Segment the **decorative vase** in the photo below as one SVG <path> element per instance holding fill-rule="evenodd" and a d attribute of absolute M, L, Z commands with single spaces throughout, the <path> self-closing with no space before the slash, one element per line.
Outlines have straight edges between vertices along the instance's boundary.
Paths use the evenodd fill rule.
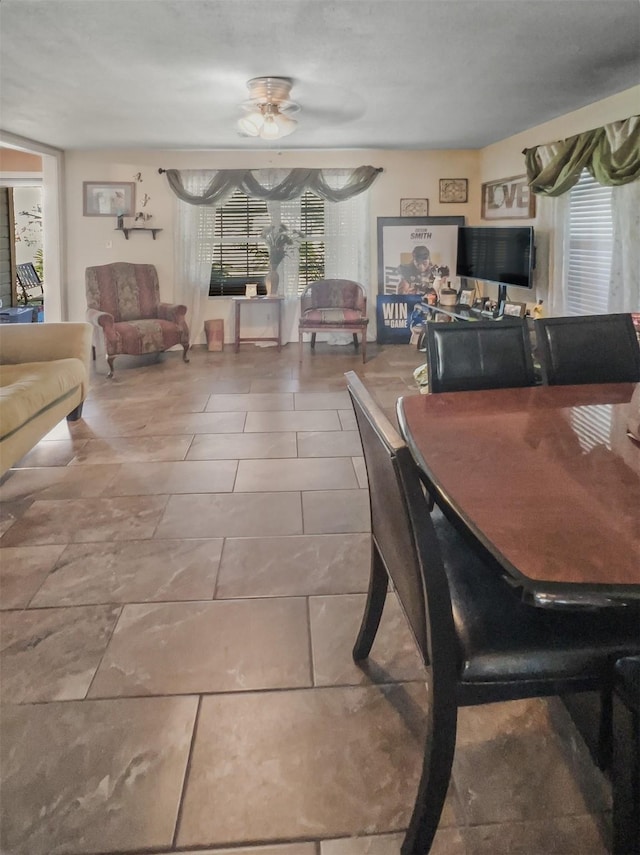
<path fill-rule="evenodd" d="M 269 272 L 265 278 L 265 283 L 266 291 L 267 295 L 278 294 L 279 279 L 279 275 L 276 268 L 271 268 Z"/>

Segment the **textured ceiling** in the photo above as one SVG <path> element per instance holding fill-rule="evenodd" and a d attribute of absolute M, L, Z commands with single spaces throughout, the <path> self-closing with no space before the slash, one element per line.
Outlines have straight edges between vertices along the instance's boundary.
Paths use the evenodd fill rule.
<path fill-rule="evenodd" d="M 198 149 L 337 148 L 427 149 L 479 148 L 640 83 L 640 3 L 636 0 L 2 0 L 0 7 L 0 126 L 2 130 L 65 149 L 129 147 Z M 250 78 L 263 75 L 293 77 L 292 97 L 302 106 L 297 132 L 277 143 L 239 136 L 235 126 Z"/>

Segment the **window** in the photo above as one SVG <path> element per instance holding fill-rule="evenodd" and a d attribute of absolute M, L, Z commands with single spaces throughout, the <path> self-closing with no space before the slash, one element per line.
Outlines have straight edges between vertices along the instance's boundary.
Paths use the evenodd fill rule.
<path fill-rule="evenodd" d="M 216 210 L 213 225 L 213 253 L 209 296 L 230 296 L 244 294 L 246 284 L 258 284 L 258 293 L 265 293 L 263 281 L 268 271 L 268 252 L 260 237 L 260 232 L 272 222 L 266 201 L 249 197 L 237 190 L 226 204 Z M 313 193 L 307 192 L 300 198 L 300 224 L 291 227 L 299 228 L 310 239 L 299 246 L 298 290 L 302 291 L 310 281 L 324 277 L 324 201 Z"/>
<path fill-rule="evenodd" d="M 301 210 L 300 231 L 311 239 L 302 243 L 299 248 L 299 277 L 298 290 L 300 294 L 309 283 L 324 278 L 325 272 L 325 215 L 324 200 L 308 191 L 301 198 Z"/>
<path fill-rule="evenodd" d="M 567 282 L 567 314 L 572 315 L 586 315 L 607 313 L 608 309 L 608 298 L 610 286 L 613 237 L 611 202 L 611 188 L 599 184 L 585 169 L 578 182 L 571 190 L 568 235 Z"/>

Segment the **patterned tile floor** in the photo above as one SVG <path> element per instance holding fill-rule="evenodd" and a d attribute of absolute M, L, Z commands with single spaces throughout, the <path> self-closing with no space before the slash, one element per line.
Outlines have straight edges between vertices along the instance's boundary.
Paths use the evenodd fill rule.
<path fill-rule="evenodd" d="M 368 668 L 355 667 L 349 655 L 361 615 L 368 576 L 368 507 L 364 466 L 342 372 L 355 368 L 391 415 L 398 395 L 416 393 L 411 373 L 421 359 L 413 347 L 371 347 L 366 366 L 347 348 L 320 346 L 299 365 L 296 350 L 244 346 L 239 354 L 195 349 L 189 366 L 175 352 L 147 360 L 117 360 L 114 380 L 95 372 L 82 422 L 59 424 L 0 483 L 2 842 L 3 855 L 190 852 L 244 855 L 397 855 L 416 787 L 427 702 L 422 670 L 396 601 L 390 599 Z M 610 788 L 593 764 L 562 706 L 557 699 L 504 704 L 461 710 L 452 784 L 434 847 L 433 855 L 574 855 L 604 855 L 610 836 Z"/>

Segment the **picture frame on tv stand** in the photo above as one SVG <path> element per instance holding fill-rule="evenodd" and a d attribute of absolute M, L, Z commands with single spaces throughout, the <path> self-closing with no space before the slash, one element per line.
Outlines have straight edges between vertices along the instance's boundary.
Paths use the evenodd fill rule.
<path fill-rule="evenodd" d="M 473 306 L 476 292 L 476 288 L 470 289 L 463 287 L 460 291 L 458 301 L 459 305 L 464 306 Z"/>
<path fill-rule="evenodd" d="M 503 315 L 505 316 L 523 318 L 525 317 L 527 307 L 526 303 L 521 302 L 505 301 L 503 305 Z"/>

